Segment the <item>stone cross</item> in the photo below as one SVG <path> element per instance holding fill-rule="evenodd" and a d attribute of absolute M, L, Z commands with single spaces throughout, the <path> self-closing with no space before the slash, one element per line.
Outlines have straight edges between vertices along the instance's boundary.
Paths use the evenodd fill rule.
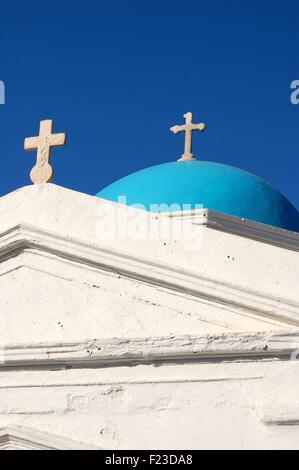
<path fill-rule="evenodd" d="M 52 134 L 53 126 L 53 120 L 44 120 L 40 122 L 40 127 L 39 136 L 26 138 L 24 144 L 24 149 L 27 151 L 37 150 L 37 158 L 36 165 L 32 169 L 30 173 L 31 181 L 35 184 L 46 183 L 51 181 L 54 172 L 50 163 L 51 153 L 51 148 L 65 145 L 66 141 L 66 137 L 65 133 Z"/>
<path fill-rule="evenodd" d="M 192 151 L 192 131 L 197 130 L 204 131 L 206 127 L 204 123 L 196 124 L 192 124 L 192 114 L 193 113 L 189 112 L 183 115 L 186 121 L 184 125 L 177 125 L 170 128 L 171 131 L 175 134 L 184 131 L 185 133 L 185 141 L 184 152 L 181 157 L 178 161 L 189 160 L 195 160 L 194 154 L 193 156 Z"/>

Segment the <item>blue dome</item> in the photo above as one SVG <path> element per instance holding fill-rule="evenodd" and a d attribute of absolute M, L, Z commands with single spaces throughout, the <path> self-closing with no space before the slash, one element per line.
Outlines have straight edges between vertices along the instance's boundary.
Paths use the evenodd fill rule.
<path fill-rule="evenodd" d="M 98 193 L 97 196 L 112 201 L 119 202 L 119 196 L 125 196 L 127 205 L 143 205 L 145 210 L 159 212 L 192 209 L 199 205 L 215 211 L 293 231 L 299 232 L 299 213 L 293 205 L 278 191 L 262 179 L 248 172 L 223 164 L 195 160 L 174 162 L 154 166 L 131 174 L 111 184 Z"/>

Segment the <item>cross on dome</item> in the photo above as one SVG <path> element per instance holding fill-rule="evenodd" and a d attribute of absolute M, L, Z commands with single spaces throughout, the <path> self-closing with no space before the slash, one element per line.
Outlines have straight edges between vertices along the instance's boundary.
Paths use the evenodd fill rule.
<path fill-rule="evenodd" d="M 196 124 L 192 123 L 192 112 L 188 112 L 183 116 L 185 119 L 185 125 L 177 125 L 170 128 L 171 131 L 175 134 L 184 131 L 185 133 L 185 139 L 184 152 L 181 157 L 178 161 L 191 160 L 195 160 L 195 156 L 192 153 L 192 132 L 195 130 L 204 131 L 206 127 L 204 123 Z"/>

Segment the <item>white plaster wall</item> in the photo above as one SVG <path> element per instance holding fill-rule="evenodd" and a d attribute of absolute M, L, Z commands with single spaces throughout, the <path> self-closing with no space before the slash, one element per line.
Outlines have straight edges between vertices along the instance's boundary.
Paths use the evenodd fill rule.
<path fill-rule="evenodd" d="M 203 246 L 195 259 L 191 255 L 188 261 L 190 268 L 195 269 L 206 275 L 219 277 L 229 282 L 245 285 L 247 289 L 267 292 L 275 297 L 288 298 L 298 302 L 299 298 L 299 252 L 282 248 L 243 237 L 207 228 Z"/>
<path fill-rule="evenodd" d="M 58 348 L 70 343 L 75 345 L 84 340 L 117 338 L 125 342 L 130 338 L 176 337 L 182 335 L 206 335 L 213 349 L 218 334 L 229 333 L 264 331 L 298 331 L 299 319 L 298 283 L 299 279 L 298 251 L 204 226 L 194 224 L 198 245 L 190 251 L 190 243 L 183 240 L 117 240 L 102 236 L 112 217 L 120 211 L 134 221 L 147 220 L 147 214 L 49 184 L 24 188 L 0 199 L 0 344 L 13 352 L 17 346 L 26 358 L 28 344 L 33 350 L 43 343 L 52 343 Z M 266 349 L 263 358 L 247 360 L 242 354 L 234 359 L 209 359 L 209 351 L 200 359 L 187 361 L 183 353 L 169 363 L 167 354 L 158 362 L 152 358 L 139 364 L 133 361 L 122 366 L 117 363 L 117 355 L 105 364 L 78 364 L 70 370 L 65 362 L 39 365 L 34 362 L 7 368 L 5 362 L 0 368 L 0 428 L 15 425 L 109 449 L 146 448 L 190 449 L 197 448 L 298 448 L 299 426 L 299 388 L 298 361 L 266 356 Z M 18 224 L 28 224 L 41 229 L 28 234 L 25 229 L 10 230 Z M 157 231 L 159 219 L 153 215 L 152 231 Z M 112 212 L 103 213 L 103 208 L 110 206 Z"/>
<path fill-rule="evenodd" d="M 161 216 L 150 215 L 143 211 L 117 204 L 50 184 L 45 184 L 26 187 L 0 198 L 0 232 L 22 222 L 26 222 L 51 231 L 91 242 L 129 254 L 142 257 L 195 272 L 217 280 L 223 280 L 249 289 L 262 291 L 282 299 L 287 298 L 298 302 L 299 268 L 299 250 L 290 250 L 244 237 L 197 225 L 195 219 L 192 231 L 194 244 L 188 240 L 168 240 L 148 239 L 158 234 Z M 135 225 L 146 226 L 151 219 L 151 228 L 148 232 L 148 238 L 143 240 L 127 239 L 115 239 L 113 225 L 117 224 L 124 225 L 124 220 L 131 229 Z"/>
<path fill-rule="evenodd" d="M 40 242 L 37 249 L 25 247 L 8 252 L 11 242 L 8 234 L 0 237 L 1 260 L 0 271 L 0 302 L 2 325 L 0 340 L 9 342 L 36 341 L 43 337 L 45 341 L 84 339 L 92 337 L 134 337 L 229 331 L 252 331 L 299 327 L 299 272 L 298 251 L 197 225 L 196 217 L 193 224 L 198 244 L 191 246 L 187 240 L 151 240 L 151 234 L 157 230 L 161 216 L 151 215 L 154 221 L 147 233 L 148 238 L 144 240 L 117 240 L 109 238 L 109 230 L 105 240 L 99 238 L 110 224 L 120 211 L 127 221 L 148 221 L 148 214 L 136 209 L 126 207 L 49 184 L 25 187 L 0 199 L 0 234 L 23 222 L 58 235 L 49 247 L 43 245 L 48 240 Z M 113 260 L 109 270 L 91 265 L 98 255 L 109 249 L 122 255 L 122 271 L 132 271 L 128 275 L 121 273 Z M 76 257 L 85 256 L 86 250 L 93 250 L 88 262 L 70 259 L 67 242 L 75 246 L 83 239 L 86 246 Z M 139 269 L 135 260 L 152 280 L 143 280 L 144 273 L 134 274 Z M 53 251 L 57 247 L 61 252 L 56 255 Z M 36 242 L 34 233 L 30 241 Z M 102 208 L 109 207 L 108 213 Z"/>
<path fill-rule="evenodd" d="M 107 449 L 149 448 L 154 449 L 251 449 L 298 449 L 299 424 L 299 403 L 298 394 L 299 386 L 298 363 L 268 359 L 260 361 L 231 361 L 183 364 L 141 365 L 88 369 L 56 370 L 54 366 L 48 371 L 42 370 L 4 371 L 0 372 L 0 426 L 19 425 L 77 441 Z M 289 420 L 288 424 L 278 425 L 283 420 Z"/>
<path fill-rule="evenodd" d="M 184 293 L 126 278 L 116 273 L 107 272 L 68 262 L 53 255 L 30 251 L 1 263 L 0 278 L 0 307 L 1 317 L 0 342 L 7 344 L 14 344 L 47 342 L 70 341 L 98 338 L 123 338 L 167 336 L 226 332 L 279 330 L 293 327 L 281 321 L 259 315 L 235 306 L 219 304 Z"/>

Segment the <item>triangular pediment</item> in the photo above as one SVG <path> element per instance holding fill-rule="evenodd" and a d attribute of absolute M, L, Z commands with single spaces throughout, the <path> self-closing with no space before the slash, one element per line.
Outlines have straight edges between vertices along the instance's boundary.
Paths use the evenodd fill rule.
<path fill-rule="evenodd" d="M 59 235 L 32 226 L 20 225 L 10 230 L 0 238 L 2 242 L 0 273 L 0 286 L 5 295 L 3 299 L 2 314 L 4 318 L 6 310 L 11 322 L 15 311 L 17 313 L 16 323 L 21 327 L 23 317 L 26 324 L 25 335 L 31 322 L 26 313 L 26 307 L 35 324 L 52 321 L 52 316 L 57 313 L 56 324 L 64 324 L 64 311 L 74 319 L 73 326 L 77 315 L 85 319 L 86 326 L 92 325 L 91 314 L 100 315 L 97 324 L 102 323 L 106 330 L 106 337 L 112 337 L 117 329 L 121 333 L 124 324 L 124 336 L 128 325 L 136 323 L 136 329 L 134 336 L 141 336 L 144 328 L 148 334 L 156 336 L 163 334 L 190 334 L 195 332 L 199 334 L 232 331 L 259 331 L 292 325 L 299 326 L 299 304 L 268 293 L 247 289 L 219 278 L 214 278 L 144 257 L 129 255 L 123 252 Z M 162 324 L 167 325 L 171 330 L 163 331 Z M 102 329 L 98 329 L 99 338 L 103 333 Z M 40 320 L 34 319 L 35 311 Z M 40 310 L 44 311 L 44 316 L 40 316 Z M 149 325 L 156 325 L 153 331 Z M 21 304 L 23 312 L 18 311 Z M 87 332 L 83 338 L 89 338 Z M 111 331 L 107 331 L 108 323 Z M 142 322 L 142 329 L 138 329 Z M 178 331 L 174 331 L 177 324 Z"/>
<path fill-rule="evenodd" d="M 299 235 L 259 224 L 202 210 L 195 214 L 171 214 L 170 218 L 190 223 L 204 238 L 204 244 L 192 249 L 183 240 L 168 242 L 152 238 L 149 231 L 147 240 L 112 239 L 109 231 L 105 240 L 99 236 L 110 226 L 111 216 L 118 218 L 120 212 L 135 221 L 146 220 L 147 214 L 135 208 L 122 207 L 114 203 L 49 184 L 23 188 L 0 199 L 0 261 L 0 288 L 3 293 L 0 304 L 4 328 L 0 342 L 6 341 L 6 327 L 11 333 L 10 343 L 19 343 L 23 340 L 31 343 L 41 337 L 50 342 L 79 340 L 93 338 L 167 336 L 171 335 L 266 331 L 299 326 L 299 306 L 297 293 Z"/>
<path fill-rule="evenodd" d="M 34 429 L 20 426 L 8 426 L 0 428 L 0 450 L 66 450 L 95 449 L 95 447 L 71 440 L 62 438 L 48 433 L 38 431 Z"/>

